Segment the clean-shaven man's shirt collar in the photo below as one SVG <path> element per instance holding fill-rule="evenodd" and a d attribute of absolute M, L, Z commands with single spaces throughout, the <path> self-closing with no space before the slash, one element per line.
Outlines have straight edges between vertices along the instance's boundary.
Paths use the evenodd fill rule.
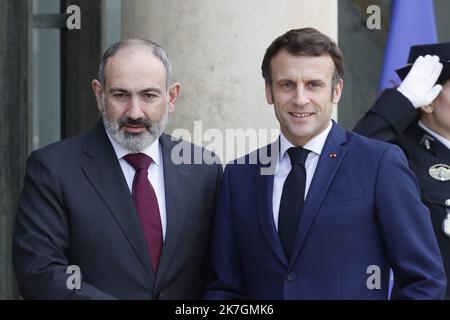
<path fill-rule="evenodd" d="M 272 196 L 272 209 L 275 226 L 278 230 L 279 209 L 281 200 L 284 182 L 292 168 L 289 156 L 286 151 L 291 147 L 295 147 L 281 132 L 280 137 L 280 151 L 274 177 Z M 305 199 L 307 195 L 318 164 L 321 152 L 332 127 L 332 122 L 330 121 L 326 129 L 303 146 L 303 148 L 310 150 L 305 163 L 306 176 L 305 193 L 302 195 Z"/>
<path fill-rule="evenodd" d="M 420 121 L 419 120 L 418 124 L 421 128 L 427 132 L 443 144 L 449 149 L 450 149 L 450 140 L 449 140 L 435 132 L 427 127 Z"/>
<path fill-rule="evenodd" d="M 318 135 L 314 137 L 308 142 L 302 148 L 309 150 L 314 153 L 320 156 L 321 153 L 329 133 L 332 127 L 332 121 L 330 120 L 328 125 L 326 129 Z M 280 132 L 280 145 L 279 162 L 281 161 L 287 152 L 288 149 L 292 147 L 297 147 L 286 138 L 282 132 Z M 278 165 L 274 173 L 278 172 L 279 167 Z"/>
<path fill-rule="evenodd" d="M 152 144 L 141 151 L 139 152 L 145 154 L 150 157 L 151 157 L 153 163 L 159 167 L 161 163 L 160 155 L 160 151 L 159 138 L 152 143 Z M 107 130 L 105 129 L 106 132 L 115 152 L 118 159 L 122 159 L 126 154 L 132 153 L 131 151 L 118 144 L 111 136 Z"/>

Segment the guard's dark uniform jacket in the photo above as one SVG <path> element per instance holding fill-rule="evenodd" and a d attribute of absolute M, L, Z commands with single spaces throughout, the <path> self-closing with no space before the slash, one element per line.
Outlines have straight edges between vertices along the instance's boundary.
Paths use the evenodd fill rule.
<path fill-rule="evenodd" d="M 450 150 L 418 125 L 418 113 L 410 101 L 395 89 L 388 89 L 383 92 L 375 104 L 357 124 L 354 131 L 371 138 L 381 140 L 399 145 L 406 154 L 411 168 L 417 177 L 421 188 L 422 199 L 429 209 L 436 237 L 439 244 L 446 272 L 448 283 L 450 278 L 450 237 L 443 231 L 443 223 L 450 211 L 450 181 L 439 181 L 439 172 L 444 180 L 450 176 L 450 171 L 442 166 L 435 166 L 441 164 L 450 166 Z M 450 286 L 447 284 L 446 299 L 450 299 Z M 435 165 L 434 179 L 430 174 L 429 169 Z M 398 230 L 398 232 L 408 232 L 408 230 Z"/>

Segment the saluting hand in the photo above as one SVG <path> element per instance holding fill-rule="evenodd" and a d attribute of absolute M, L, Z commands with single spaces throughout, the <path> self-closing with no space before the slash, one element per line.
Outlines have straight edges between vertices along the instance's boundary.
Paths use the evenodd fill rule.
<path fill-rule="evenodd" d="M 435 84 L 444 66 L 439 61 L 439 57 L 434 55 L 433 56 L 427 55 L 425 57 L 419 56 L 414 63 L 411 69 L 397 90 L 403 94 L 413 105 L 416 108 L 425 107 L 431 104 L 433 100 L 437 97 L 442 89 L 442 85 Z"/>

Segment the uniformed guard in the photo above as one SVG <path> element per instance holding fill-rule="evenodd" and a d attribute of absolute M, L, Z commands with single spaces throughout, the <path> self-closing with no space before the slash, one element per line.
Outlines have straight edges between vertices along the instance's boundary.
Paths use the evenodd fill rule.
<path fill-rule="evenodd" d="M 429 208 L 436 237 L 439 244 L 447 276 L 448 284 L 450 279 L 450 61 L 450 43 L 441 43 L 437 44 L 421 45 L 411 47 L 407 65 L 396 72 L 403 81 L 398 88 L 388 89 L 383 92 L 374 105 L 358 123 L 354 131 L 369 137 L 397 144 L 401 147 L 407 156 L 411 168 L 415 173 L 419 182 L 423 201 Z M 447 284 L 446 299 L 450 299 L 450 286 Z M 397 230 L 402 233 L 409 230 Z"/>

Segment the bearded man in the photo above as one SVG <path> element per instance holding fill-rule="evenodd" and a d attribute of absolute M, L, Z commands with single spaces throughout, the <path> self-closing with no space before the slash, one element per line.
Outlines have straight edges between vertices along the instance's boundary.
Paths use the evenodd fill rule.
<path fill-rule="evenodd" d="M 19 201 L 13 240 L 13 263 L 20 291 L 24 298 L 36 299 L 199 299 L 212 273 L 209 264 L 210 238 L 216 203 L 216 196 L 222 173 L 222 166 L 216 157 L 201 148 L 163 134 L 170 114 L 173 110 L 181 85 L 173 81 L 171 63 L 164 49 L 153 42 L 143 39 L 131 39 L 114 43 L 104 54 L 100 64 L 98 78 L 91 83 L 102 117 L 91 131 L 84 135 L 62 141 L 32 152 L 28 160 L 23 190 Z M 197 152 L 214 161 L 180 164 L 173 150 L 175 146 L 193 156 Z"/>

